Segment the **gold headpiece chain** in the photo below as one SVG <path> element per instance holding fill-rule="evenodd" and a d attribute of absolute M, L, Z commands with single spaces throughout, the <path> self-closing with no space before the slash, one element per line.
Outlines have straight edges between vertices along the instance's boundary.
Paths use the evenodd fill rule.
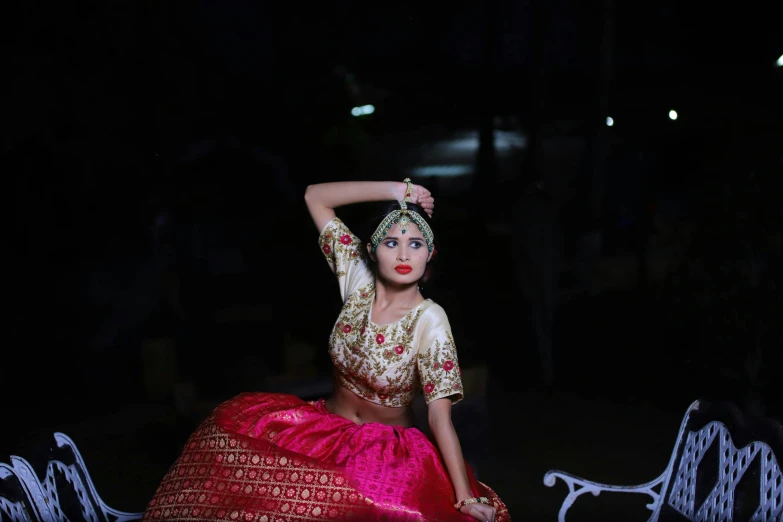
<path fill-rule="evenodd" d="M 412 184 L 410 179 L 406 178 L 404 181 L 407 185 L 405 198 L 399 202 L 400 206 L 400 210 L 395 210 L 388 214 L 380 223 L 371 237 L 372 251 L 374 252 L 387 233 L 395 224 L 399 224 L 402 234 L 405 234 L 413 222 L 422 232 L 429 252 L 432 252 L 434 248 L 434 235 L 430 227 L 420 214 L 412 210 L 407 209 L 406 200 L 410 201 Z"/>

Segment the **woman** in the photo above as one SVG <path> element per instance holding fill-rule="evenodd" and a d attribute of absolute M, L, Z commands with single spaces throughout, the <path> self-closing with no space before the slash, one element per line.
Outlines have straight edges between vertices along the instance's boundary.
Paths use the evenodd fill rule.
<path fill-rule="evenodd" d="M 344 304 L 331 335 L 329 349 L 335 371 L 334 394 L 328 399 L 309 402 L 284 394 L 244 393 L 220 405 L 189 439 L 181 455 L 164 478 L 144 516 L 144 520 L 234 520 L 271 522 L 283 520 L 510 521 L 505 505 L 490 488 L 478 482 L 465 463 L 450 416 L 452 404 L 463 398 L 457 355 L 446 314 L 440 306 L 422 297 L 418 285 L 435 253 L 435 238 L 429 223 L 435 204 L 429 191 L 406 180 L 402 182 L 344 182 L 313 185 L 307 188 L 305 200 L 320 235 L 320 247 L 337 278 Z M 335 215 L 334 208 L 354 203 L 393 200 L 392 208 L 377 220 L 365 245 Z M 428 405 L 428 420 L 436 445 L 414 426 L 411 404 L 419 387 Z"/>

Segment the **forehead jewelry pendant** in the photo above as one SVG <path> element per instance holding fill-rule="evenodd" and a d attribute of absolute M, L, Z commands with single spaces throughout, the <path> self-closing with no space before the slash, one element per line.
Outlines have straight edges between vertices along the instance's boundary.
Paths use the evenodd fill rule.
<path fill-rule="evenodd" d="M 404 199 L 399 202 L 401 207 L 400 212 L 399 223 L 401 231 L 403 235 L 405 234 L 410 225 L 410 221 L 407 210 L 407 206 Z"/>
<path fill-rule="evenodd" d="M 407 214 L 403 214 L 400 219 L 400 223 L 401 233 L 404 235 L 409 227 L 410 226 L 410 222 L 408 218 Z"/>

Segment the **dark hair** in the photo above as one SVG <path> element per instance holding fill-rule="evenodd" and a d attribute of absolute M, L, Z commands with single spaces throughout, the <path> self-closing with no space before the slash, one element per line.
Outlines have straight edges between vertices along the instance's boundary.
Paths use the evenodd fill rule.
<path fill-rule="evenodd" d="M 366 249 L 367 243 L 371 243 L 371 237 L 383 219 L 392 212 L 400 209 L 400 204 L 396 201 L 378 203 L 370 214 L 372 217 L 366 221 L 360 230 L 358 235 Z M 434 248 L 431 259 L 428 263 L 421 281 L 423 283 L 429 282 L 432 278 L 433 272 L 433 263 L 435 262 L 437 249 L 439 244 L 437 234 L 431 220 L 424 210 L 419 205 L 411 203 L 405 203 L 408 209 L 419 214 L 430 227 L 433 232 L 433 242 Z M 372 259 L 369 260 L 375 270 L 376 266 Z"/>

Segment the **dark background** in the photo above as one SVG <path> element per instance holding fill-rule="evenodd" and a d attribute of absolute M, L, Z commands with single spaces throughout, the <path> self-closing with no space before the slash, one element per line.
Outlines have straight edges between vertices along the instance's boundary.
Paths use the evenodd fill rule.
<path fill-rule="evenodd" d="M 609 434 L 628 424 L 656 426 L 655 415 L 678 417 L 695 398 L 729 399 L 750 413 L 782 418 L 780 295 L 783 239 L 779 178 L 783 170 L 783 69 L 775 64 L 783 52 L 779 6 L 749 3 L 712 5 L 677 2 L 490 1 L 483 3 L 395 3 L 323 2 L 310 5 L 240 1 L 27 3 L 6 9 L 1 155 L 10 219 L 6 279 L 11 331 L 3 349 L 3 425 L 0 452 L 23 455 L 58 429 L 83 430 L 85 455 L 117 439 L 109 464 L 93 463 L 98 488 L 123 509 L 140 510 L 189 432 L 214 404 L 246 390 L 280 390 L 318 397 L 330 377 L 326 340 L 340 304 L 335 283 L 316 248 L 317 234 L 302 202 L 306 185 L 324 181 L 412 179 L 434 191 L 440 240 L 437 276 L 423 291 L 446 308 L 479 404 L 462 414 L 490 427 L 475 443 L 467 431 L 466 456 L 484 463 L 484 480 L 508 498 L 514 516 L 535 512 L 517 492 L 526 480 L 540 488 L 540 473 L 520 454 L 519 480 L 492 464 L 512 457 L 485 449 L 540 445 L 526 429 L 547 417 L 566 426 L 608 425 Z M 135 450 L 146 458 L 129 487 L 118 478 Z M 521 427 L 511 440 L 495 434 L 492 422 L 512 422 Z M 555 449 L 541 455 L 543 469 L 571 463 Z M 360 227 L 364 208 L 342 212 L 349 226 Z M 665 431 L 657 452 L 669 452 L 675 432 Z M 369 104 L 376 112 L 355 118 L 350 109 Z"/>

